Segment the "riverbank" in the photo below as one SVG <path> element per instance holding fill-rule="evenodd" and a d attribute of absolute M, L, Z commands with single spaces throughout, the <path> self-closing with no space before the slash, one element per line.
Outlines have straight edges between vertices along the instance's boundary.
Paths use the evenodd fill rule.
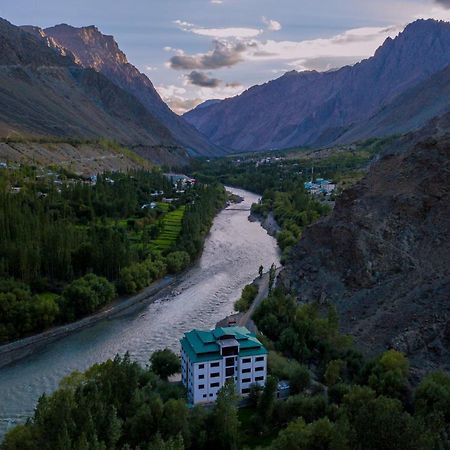
<path fill-rule="evenodd" d="M 281 228 L 277 222 L 272 212 L 269 212 L 267 216 L 265 217 L 259 214 L 251 212 L 249 217 L 249 221 L 254 222 L 260 222 L 261 226 L 265 229 L 270 236 L 276 237 L 277 233 L 281 231 Z"/>
<path fill-rule="evenodd" d="M 248 222 L 250 204 L 258 202 L 258 197 L 250 192 L 227 188 L 245 200 L 239 207 L 232 206 L 218 213 L 206 238 L 203 253 L 197 263 L 166 288 L 153 295 L 150 301 L 144 301 L 118 314 L 67 334 L 32 351 L 18 361 L 0 368 L 0 441 L 6 430 L 32 416 L 38 399 L 44 392 L 49 394 L 57 388 L 61 380 L 74 371 L 82 372 L 95 364 L 128 352 L 132 360 L 144 366 L 148 363 L 150 355 L 157 350 L 169 348 L 177 353 L 181 350 L 179 341 L 184 333 L 194 328 L 203 329 L 213 328 L 218 320 L 232 313 L 234 301 L 240 296 L 243 287 L 254 280 L 259 266 L 269 267 L 273 263 L 279 266 L 279 250 L 275 240 L 257 223 Z"/>
<path fill-rule="evenodd" d="M 93 326 L 99 321 L 116 317 L 122 314 L 130 313 L 133 308 L 150 304 L 155 298 L 155 294 L 162 294 L 164 290 L 171 288 L 182 277 L 183 273 L 177 276 L 169 276 L 157 281 L 136 295 L 123 299 L 117 300 L 106 308 L 94 314 L 72 323 L 59 326 L 38 334 L 31 336 L 0 346 L 0 368 L 18 361 L 28 356 L 49 344 L 65 337 L 74 332 Z"/>
<path fill-rule="evenodd" d="M 216 324 L 216 327 L 234 326 L 235 325 L 245 327 L 251 331 L 256 333 L 257 329 L 252 319 L 254 313 L 263 300 L 267 298 L 269 294 L 270 272 L 266 272 L 260 277 L 255 278 L 251 284 L 258 287 L 258 292 L 249 309 L 245 312 L 232 314 L 223 319 Z M 282 268 L 281 267 L 276 269 L 275 282 L 282 269 Z"/>

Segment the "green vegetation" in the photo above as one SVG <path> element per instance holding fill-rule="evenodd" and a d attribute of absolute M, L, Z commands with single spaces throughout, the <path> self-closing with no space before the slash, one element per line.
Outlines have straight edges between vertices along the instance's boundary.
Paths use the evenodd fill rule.
<path fill-rule="evenodd" d="M 97 176 L 95 182 L 63 170 L 39 168 L 24 166 L 0 170 L 0 312 L 0 343 L 80 318 L 101 308 L 114 298 L 116 291 L 123 294 L 135 293 L 169 273 L 176 273 L 185 269 L 198 255 L 202 248 L 204 238 L 217 211 L 224 205 L 226 195 L 221 185 L 199 185 L 179 194 L 161 172 L 138 170 L 127 173 L 111 173 Z M 162 195 L 151 195 L 161 191 L 173 200 L 171 204 L 158 202 L 156 208 L 151 208 L 150 203 Z"/>
<path fill-rule="evenodd" d="M 204 450 L 208 449 L 311 450 L 321 449 L 340 450 L 423 450 L 448 448 L 450 425 L 450 375 L 442 372 L 430 374 L 414 390 L 409 383 L 409 364 L 404 355 L 392 349 L 371 360 L 366 360 L 352 348 L 351 339 L 339 334 L 337 316 L 332 308 L 324 315 L 317 305 L 298 305 L 293 298 L 277 288 L 260 306 L 255 317 L 256 324 L 265 334 L 261 336 L 269 350 L 269 377 L 264 388 L 253 387 L 249 398 L 251 404 L 239 410 L 233 384 L 225 384 L 213 408 L 187 408 L 184 389 L 179 385 L 168 383 L 166 378 L 179 370 L 179 359 L 168 349 L 152 354 L 149 368 L 142 368 L 127 356 L 95 365 L 83 374 L 75 373 L 63 380 L 55 394 L 41 397 L 33 417 L 26 423 L 10 430 L 1 446 L 1 450 L 63 450 L 96 449 L 106 450 L 187 449 Z M 277 399 L 277 379 L 290 381 L 290 397 L 286 400 Z"/>
<path fill-rule="evenodd" d="M 167 213 L 168 209 L 162 208 L 163 212 L 167 212 L 161 221 L 161 226 L 162 230 L 159 235 L 157 239 L 152 242 L 153 248 L 160 251 L 165 251 L 172 247 L 176 242 L 181 232 L 183 219 L 185 211 L 185 207 L 184 205 L 173 211 Z M 159 204 L 160 209 L 162 205 L 168 205 L 166 204 Z"/>
<path fill-rule="evenodd" d="M 253 284 L 250 284 L 245 286 L 242 292 L 241 298 L 235 302 L 234 309 L 238 312 L 244 312 L 248 311 L 248 310 L 255 299 L 259 291 L 258 286 Z"/>
<path fill-rule="evenodd" d="M 179 358 L 169 349 L 164 349 L 153 353 L 150 359 L 151 366 L 151 370 L 156 374 L 162 379 L 167 381 L 168 377 L 174 374 L 179 373 L 181 369 L 180 362 Z"/>
<path fill-rule="evenodd" d="M 244 188 L 262 195 L 261 203 L 252 205 L 252 213 L 263 218 L 272 213 L 281 229 L 277 236 L 277 241 L 283 253 L 282 262 L 285 260 L 293 246 L 299 239 L 304 228 L 322 216 L 328 214 L 331 206 L 312 197 L 304 188 L 304 182 L 308 179 L 298 162 L 285 160 L 259 164 L 254 159 L 234 161 L 230 159 L 223 159 L 213 162 L 200 164 L 195 173 L 196 177 L 205 181 L 218 180 L 223 183 Z"/>

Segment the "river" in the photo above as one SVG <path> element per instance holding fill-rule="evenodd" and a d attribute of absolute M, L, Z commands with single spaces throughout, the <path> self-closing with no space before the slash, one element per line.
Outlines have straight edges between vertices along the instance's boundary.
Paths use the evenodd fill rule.
<path fill-rule="evenodd" d="M 279 265 L 279 255 L 275 239 L 269 236 L 259 223 L 248 221 L 248 208 L 259 199 L 255 194 L 235 188 L 228 189 L 244 198 L 243 202 L 226 209 L 218 214 L 206 240 L 203 254 L 198 263 L 172 287 L 170 294 L 159 294 L 153 302 L 114 319 L 103 320 L 88 328 L 78 331 L 50 344 L 44 349 L 0 370 L 0 441 L 8 428 L 32 415 L 37 401 L 41 394 L 52 392 L 63 377 L 75 370 L 83 371 L 93 364 L 129 351 L 132 358 L 142 364 L 146 364 L 152 351 L 168 347 L 179 353 L 179 340 L 183 333 L 193 328 L 213 328 L 215 323 L 232 312 L 234 302 L 240 295 L 242 288 L 256 277 L 261 263 L 267 270 L 273 262 Z"/>

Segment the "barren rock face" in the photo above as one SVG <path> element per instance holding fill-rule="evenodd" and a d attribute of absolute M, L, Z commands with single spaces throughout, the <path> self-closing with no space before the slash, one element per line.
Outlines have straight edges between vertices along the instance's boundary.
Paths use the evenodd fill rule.
<path fill-rule="evenodd" d="M 126 55 L 120 49 L 113 36 L 103 35 L 95 26 L 91 26 L 78 28 L 63 24 L 43 30 L 45 38 L 52 40 L 52 44 L 61 51 L 70 53 L 78 64 L 86 68 L 91 68 L 101 73 L 124 90 L 138 99 L 148 111 L 157 117 L 170 131 L 178 143 L 185 146 L 194 153 L 210 155 L 222 154 L 223 150 L 214 145 L 191 125 L 171 111 L 162 100 L 147 76 L 139 72 L 137 68 L 128 62 Z"/>
<path fill-rule="evenodd" d="M 423 96 L 424 89 L 413 90 L 421 83 L 450 65 L 450 24 L 442 22 L 421 20 L 410 25 L 396 39 L 388 39 L 377 51 L 374 56 L 353 66 L 347 66 L 332 72 L 290 72 L 276 80 L 249 89 L 241 95 L 215 104 L 203 105 L 183 115 L 187 120 L 216 143 L 240 150 L 253 150 L 292 147 L 298 145 L 320 146 L 335 143 L 349 143 L 363 138 L 404 133 L 421 127 L 430 119 L 447 111 L 450 104 L 450 93 L 446 91 L 450 76 L 446 77 L 441 90 L 436 90 L 436 82 L 427 88 L 428 95 Z"/>
<path fill-rule="evenodd" d="M 414 368 L 419 371 L 441 368 L 450 368 L 450 190 L 450 136 L 439 138 L 439 142 L 409 143 L 409 151 L 386 154 L 371 169 L 366 178 L 343 194 L 331 216 L 308 228 L 294 251 L 284 274 L 284 282 L 297 290 L 299 301 L 321 300 L 335 304 L 340 312 L 342 329 L 355 336 L 357 345 L 366 353 L 375 354 L 391 346 L 407 353 Z"/>

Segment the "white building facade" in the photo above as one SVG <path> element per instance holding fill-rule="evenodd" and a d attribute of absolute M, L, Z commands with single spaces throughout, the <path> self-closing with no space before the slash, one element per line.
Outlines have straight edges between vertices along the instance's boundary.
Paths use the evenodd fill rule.
<path fill-rule="evenodd" d="M 242 396 L 249 394 L 251 385 L 256 384 L 264 386 L 267 375 L 267 351 L 255 335 L 244 327 L 224 327 L 209 331 L 193 330 L 185 334 L 181 340 L 182 374 L 182 381 L 188 392 L 189 403 L 193 404 L 214 402 L 219 391 L 228 380 L 232 380 L 236 387 L 237 393 Z"/>

